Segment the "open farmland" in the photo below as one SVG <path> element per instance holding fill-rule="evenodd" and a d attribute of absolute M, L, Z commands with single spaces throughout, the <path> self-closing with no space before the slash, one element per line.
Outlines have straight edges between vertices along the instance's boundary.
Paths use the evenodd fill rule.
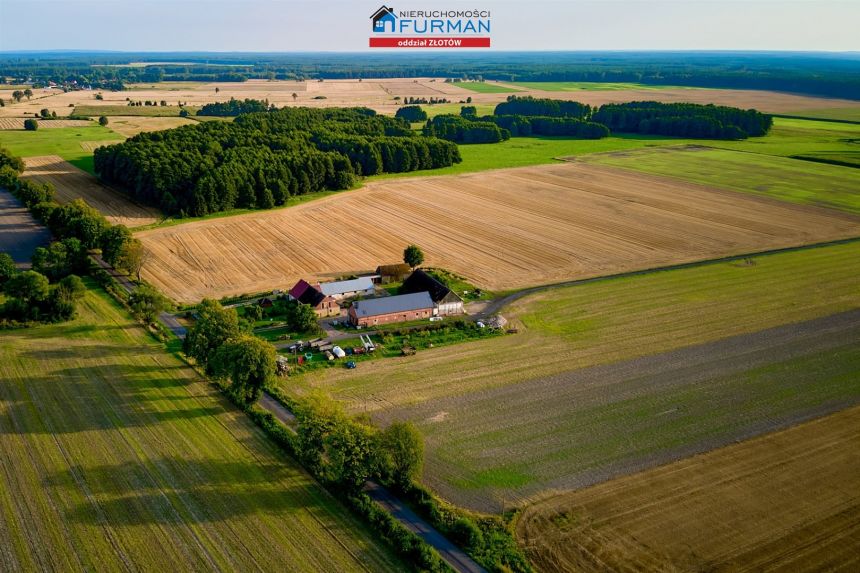
<path fill-rule="evenodd" d="M 155 209 L 135 204 L 118 192 L 103 185 L 93 176 L 75 167 L 58 156 L 43 156 L 25 158 L 26 169 L 23 176 L 42 183 L 51 183 L 56 189 L 55 197 L 59 203 L 66 203 L 81 197 L 89 204 L 100 211 L 113 224 L 123 224 L 131 228 L 152 223 L 158 220 L 160 213 Z"/>
<path fill-rule="evenodd" d="M 115 132 L 123 136 L 128 138 L 143 132 L 158 131 L 196 123 L 194 120 L 181 117 L 148 117 L 126 116 L 117 116 L 109 118 L 109 128 Z"/>
<path fill-rule="evenodd" d="M 109 129 L 89 121 L 87 127 L 72 127 L 33 131 L 5 130 L 0 130 L 0 145 L 8 149 L 15 155 L 23 158 L 55 155 L 90 173 L 93 173 L 93 158 L 92 151 L 89 146 L 93 142 L 104 144 L 110 141 L 119 143 L 123 138 Z"/>
<path fill-rule="evenodd" d="M 860 214 L 860 171 L 853 167 L 826 164 L 754 153 L 694 146 L 690 147 L 670 147 L 641 149 L 590 155 L 579 159 L 587 162 L 669 177 L 692 182 L 717 186 L 745 193 L 772 197 L 795 203 L 824 206 Z M 860 161 L 860 153 L 854 151 L 855 157 Z"/>
<path fill-rule="evenodd" d="M 829 571 L 856 571 L 860 566 L 860 453 L 857 442 L 860 429 L 860 406 L 795 427 L 580 491 L 551 497 L 526 509 L 518 521 L 517 534 L 533 562 L 540 571 L 746 571 L 781 570 L 798 572 Z"/>
<path fill-rule="evenodd" d="M 361 80 L 292 81 L 251 80 L 244 82 L 201 83 L 181 82 L 133 86 L 131 90 L 116 92 L 102 91 L 103 100 L 95 100 L 92 91 L 78 91 L 40 90 L 31 102 L 26 100 L 0 108 L 0 117 L 19 117 L 25 114 L 31 115 L 45 108 L 67 117 L 79 105 L 90 115 L 100 115 L 99 108 L 104 107 L 106 113 L 124 114 L 120 108 L 127 106 L 126 97 L 136 100 L 167 101 L 168 107 L 138 107 L 145 113 L 178 113 L 178 103 L 196 107 L 215 102 L 248 98 L 267 100 L 278 106 L 366 106 L 383 113 L 392 114 L 403 104 L 394 97 L 445 98 L 456 103 L 471 96 L 473 104 L 495 105 L 511 94 L 478 92 L 454 83 L 445 83 L 443 78 L 398 78 L 382 79 L 366 78 Z M 490 82 L 474 85 L 519 89 L 518 95 L 530 95 L 560 99 L 573 99 L 592 105 L 647 100 L 670 102 L 710 103 L 756 109 L 771 113 L 784 113 L 813 109 L 826 114 L 829 109 L 839 110 L 840 117 L 850 116 L 860 109 L 860 102 L 833 98 L 824 98 L 766 91 L 645 86 L 630 84 L 590 84 L 591 88 L 572 91 L 558 91 L 559 83 L 555 82 L 529 84 L 527 88 L 509 84 Z"/>
<path fill-rule="evenodd" d="M 7 332 L 0 340 L 0 515 L 0 569 L 5 571 L 138 570 L 401 571 L 404 567 L 370 537 L 364 528 L 245 417 L 188 367 L 162 349 L 105 294 L 90 290 L 79 305 L 80 317 L 69 323 Z"/>
<path fill-rule="evenodd" d="M 87 120 L 53 119 L 55 120 L 37 120 L 39 129 L 50 129 L 72 127 L 85 127 L 94 125 L 91 121 Z M 0 118 L 0 130 L 23 130 L 25 118 Z"/>
<path fill-rule="evenodd" d="M 309 372 L 283 386 L 284 391 L 303 394 L 320 388 L 345 404 L 352 412 L 370 412 L 378 422 L 408 418 L 418 423 L 428 442 L 425 481 L 451 501 L 493 512 L 549 489 L 579 487 L 617 475 L 683 457 L 860 401 L 860 275 L 860 242 L 757 257 L 598 281 L 545 291 L 522 298 L 503 311 L 520 334 L 422 351 L 413 357 L 362 363 L 356 371 L 337 368 Z"/>
<path fill-rule="evenodd" d="M 286 287 L 299 278 L 314 279 L 372 270 L 379 264 L 399 260 L 406 243 L 418 243 L 426 252 L 428 265 L 449 269 L 492 291 L 781 247 L 860 235 L 860 220 L 837 212 L 807 208 L 598 166 L 574 164 L 560 164 L 453 177 L 416 178 L 372 183 L 365 188 L 283 210 L 194 222 L 167 228 L 143 231 L 137 235 L 151 255 L 143 277 L 175 299 L 183 302 Z"/>

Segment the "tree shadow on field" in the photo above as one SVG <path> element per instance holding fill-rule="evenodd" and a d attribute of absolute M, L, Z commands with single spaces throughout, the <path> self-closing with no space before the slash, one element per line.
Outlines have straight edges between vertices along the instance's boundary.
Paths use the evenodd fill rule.
<path fill-rule="evenodd" d="M 49 475 L 43 482 L 44 487 L 54 491 L 62 498 L 79 498 L 82 489 L 88 492 L 87 499 L 66 511 L 66 518 L 76 522 L 97 525 L 114 525 L 170 524 L 216 522 L 238 516 L 263 514 L 285 516 L 307 509 L 322 508 L 321 498 L 295 476 L 303 476 L 302 471 L 285 464 L 215 459 L 184 459 L 177 457 L 163 457 L 143 462 L 123 463 L 114 465 L 76 466 Z"/>
<path fill-rule="evenodd" d="M 194 396 L 187 388 L 199 382 L 195 377 L 172 372 L 183 367 L 113 363 L 102 363 L 87 367 L 63 368 L 20 378 L 20 382 L 8 381 L 0 391 L 0 428 L 7 432 L 21 434 L 66 434 L 86 431 L 148 426 L 167 422 L 221 415 L 230 407 L 225 400 L 214 396 Z"/>

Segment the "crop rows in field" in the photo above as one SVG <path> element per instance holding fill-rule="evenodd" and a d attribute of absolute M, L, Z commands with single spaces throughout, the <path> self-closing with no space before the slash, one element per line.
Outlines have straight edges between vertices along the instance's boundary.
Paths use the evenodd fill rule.
<path fill-rule="evenodd" d="M 80 317 L 66 324 L 17 330 L 0 338 L 0 507 L 0 571 L 145 570 L 395 571 L 404 569 L 350 515 L 248 420 L 189 368 L 156 344 L 106 294 L 89 291 L 79 305 Z"/>
<path fill-rule="evenodd" d="M 575 492 L 552 496 L 526 509 L 518 521 L 517 535 L 540 571 L 671 570 L 687 571 L 704 570 L 759 571 L 765 569 L 798 571 L 855 570 L 860 566 L 860 458 L 857 451 L 857 433 L 860 426 L 860 406 L 795 427 Z"/>
<path fill-rule="evenodd" d="M 151 255 L 144 277 L 176 300 L 189 301 L 287 287 L 300 278 L 315 279 L 376 269 L 376 265 L 398 261 L 406 244 L 415 243 L 424 248 L 428 264 L 456 272 L 482 288 L 501 290 L 740 253 L 860 235 L 860 221 L 836 212 L 804 208 L 706 188 L 702 186 L 590 165 L 558 164 L 469 175 L 374 182 L 365 188 L 288 209 L 192 223 L 140 232 L 139 237 Z"/>
<path fill-rule="evenodd" d="M 84 127 L 94 125 L 90 120 L 75 120 L 63 119 L 41 120 L 37 119 L 38 123 L 39 129 L 62 128 L 69 127 Z M 23 130 L 25 118 L 8 118 L 0 117 L 0 130 Z"/>
<path fill-rule="evenodd" d="M 55 197 L 59 203 L 66 203 L 78 198 L 84 199 L 87 203 L 100 211 L 113 224 L 123 224 L 129 227 L 141 226 L 155 222 L 159 215 L 158 211 L 152 208 L 140 206 L 132 202 L 118 192 L 103 185 L 93 176 L 75 167 L 58 156 L 42 156 L 25 158 L 26 169 L 23 176 L 39 182 L 53 184 L 56 190 Z"/>

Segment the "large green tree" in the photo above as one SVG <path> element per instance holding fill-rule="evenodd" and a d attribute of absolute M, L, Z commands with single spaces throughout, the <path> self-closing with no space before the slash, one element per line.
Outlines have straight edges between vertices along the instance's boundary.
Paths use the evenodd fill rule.
<path fill-rule="evenodd" d="M 10 279 L 18 273 L 18 271 L 15 262 L 9 254 L 4 252 L 0 252 L 0 288 Z"/>
<path fill-rule="evenodd" d="M 413 269 L 419 266 L 424 262 L 424 254 L 420 247 L 414 244 L 411 244 L 405 248 L 403 256 L 403 261 Z"/>
<path fill-rule="evenodd" d="M 411 481 L 420 477 L 424 459 L 424 446 L 423 437 L 417 428 L 410 422 L 393 422 L 379 436 L 379 448 L 382 470 L 393 482 L 399 485 L 407 485 Z"/>
<path fill-rule="evenodd" d="M 46 300 L 50 293 L 50 288 L 48 279 L 43 275 L 35 271 L 30 270 L 19 273 L 5 283 L 4 290 L 7 295 L 18 299 L 26 303 L 38 303 Z"/>
<path fill-rule="evenodd" d="M 207 373 L 211 373 L 209 362 L 214 356 L 216 351 L 229 340 L 237 338 L 241 335 L 238 316 L 235 309 L 222 307 L 219 302 L 209 299 L 203 299 L 197 310 L 197 319 L 193 327 L 188 331 L 184 344 L 186 354 L 205 366 Z"/>
<path fill-rule="evenodd" d="M 135 289 L 129 296 L 128 303 L 134 313 L 143 319 L 146 323 L 152 323 L 159 314 L 169 306 L 169 300 L 154 288 L 148 285 L 143 285 Z"/>
<path fill-rule="evenodd" d="M 215 377 L 230 381 L 229 391 L 244 404 L 251 404 L 259 398 L 267 381 L 274 376 L 276 367 L 276 355 L 274 347 L 269 343 L 254 336 L 245 335 L 238 338 L 228 340 L 216 350 L 209 363 L 211 372 Z"/>

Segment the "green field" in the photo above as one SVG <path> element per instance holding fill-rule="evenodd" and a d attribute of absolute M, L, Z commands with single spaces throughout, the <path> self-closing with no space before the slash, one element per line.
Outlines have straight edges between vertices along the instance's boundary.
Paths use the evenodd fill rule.
<path fill-rule="evenodd" d="M 82 148 L 81 143 L 86 142 L 124 141 L 125 138 L 105 127 L 94 125 L 95 126 L 42 129 L 35 131 L 11 130 L 0 130 L 0 145 L 8 149 L 14 154 L 21 157 L 27 157 L 51 155 L 58 155 L 83 170 L 93 173 L 93 156 L 91 151 L 87 151 Z"/>
<path fill-rule="evenodd" d="M 856 168 L 832 165 L 768 155 L 707 148 L 662 148 L 593 155 L 585 159 L 593 163 L 671 177 L 702 184 L 753 194 L 771 197 L 795 203 L 829 207 L 860 214 L 860 173 Z"/>
<path fill-rule="evenodd" d="M 518 137 L 496 144 L 459 145 L 463 162 L 447 168 L 377 176 L 370 179 L 467 173 L 500 168 L 529 166 L 556 162 L 559 158 L 585 155 L 595 153 L 684 145 L 698 145 L 775 156 L 838 154 L 842 158 L 856 156 L 860 151 L 860 126 L 829 122 L 782 118 L 775 118 L 773 130 L 763 137 L 737 141 L 700 140 L 629 134 L 617 135 L 598 140 L 588 140 L 553 137 Z M 810 173 L 815 177 L 829 174 L 828 166 L 818 166 L 806 161 L 797 161 L 792 169 Z M 460 104 L 444 104 L 435 106 L 422 106 L 431 114 L 436 111 L 443 113 L 459 113 Z M 479 114 L 486 113 L 479 108 Z M 791 185 L 790 181 L 783 184 Z"/>
<path fill-rule="evenodd" d="M 493 83 L 485 82 L 463 81 L 459 82 L 454 82 L 453 85 L 479 93 L 515 93 L 519 90 Z"/>
<path fill-rule="evenodd" d="M 564 372 L 646 356 L 860 308 L 860 242 L 845 244 L 756 257 L 752 264 L 734 261 L 594 282 L 547 291 L 518 301 L 502 312 L 520 329 L 519 334 L 420 352 L 415 357 L 365 363 L 355 370 L 337 369 L 313 372 L 283 384 L 284 391 L 300 394 L 322 388 L 355 412 L 369 411 L 380 421 L 409 418 L 418 422 L 428 441 L 429 457 L 425 478 L 436 489 L 457 502 L 487 509 L 487 503 L 534 494 L 548 485 L 606 470 L 614 463 L 714 439 L 723 439 L 757 419 L 789 417 L 824 404 L 860 398 L 857 345 L 755 366 L 736 376 L 711 374 L 708 385 L 693 384 L 669 389 L 664 384 L 631 385 L 595 390 L 597 382 L 571 386 L 552 382 Z M 813 371 L 816 385 L 803 389 Z M 676 412 L 684 415 L 661 417 L 661 412 Z M 633 426 L 642 431 L 624 433 Z"/>
<path fill-rule="evenodd" d="M 784 114 L 800 117 L 840 120 L 860 122 L 860 106 L 855 107 L 843 108 L 826 108 L 804 109 L 787 112 Z"/>
<path fill-rule="evenodd" d="M 180 107 L 175 105 L 161 106 L 138 106 L 116 105 L 84 105 L 75 107 L 73 116 L 95 117 L 104 116 L 134 116 L 157 117 L 178 117 L 182 109 L 187 109 L 192 116 L 200 108 L 196 107 Z"/>
<path fill-rule="evenodd" d="M 569 91 L 607 91 L 630 90 L 651 90 L 680 89 L 708 89 L 702 88 L 685 86 L 651 85 L 632 82 L 509 82 L 513 85 L 527 89 L 546 91 L 560 91 L 564 92 Z"/>
<path fill-rule="evenodd" d="M 80 317 L 71 323 L 5 332 L 0 339 L 0 519 L 0 569 L 5 571 L 66 570 L 231 570 L 352 571 L 403 570 L 403 566 L 371 538 L 365 526 L 357 522 L 240 412 L 182 363 L 157 344 L 101 291 L 90 290 L 80 305 Z"/>

